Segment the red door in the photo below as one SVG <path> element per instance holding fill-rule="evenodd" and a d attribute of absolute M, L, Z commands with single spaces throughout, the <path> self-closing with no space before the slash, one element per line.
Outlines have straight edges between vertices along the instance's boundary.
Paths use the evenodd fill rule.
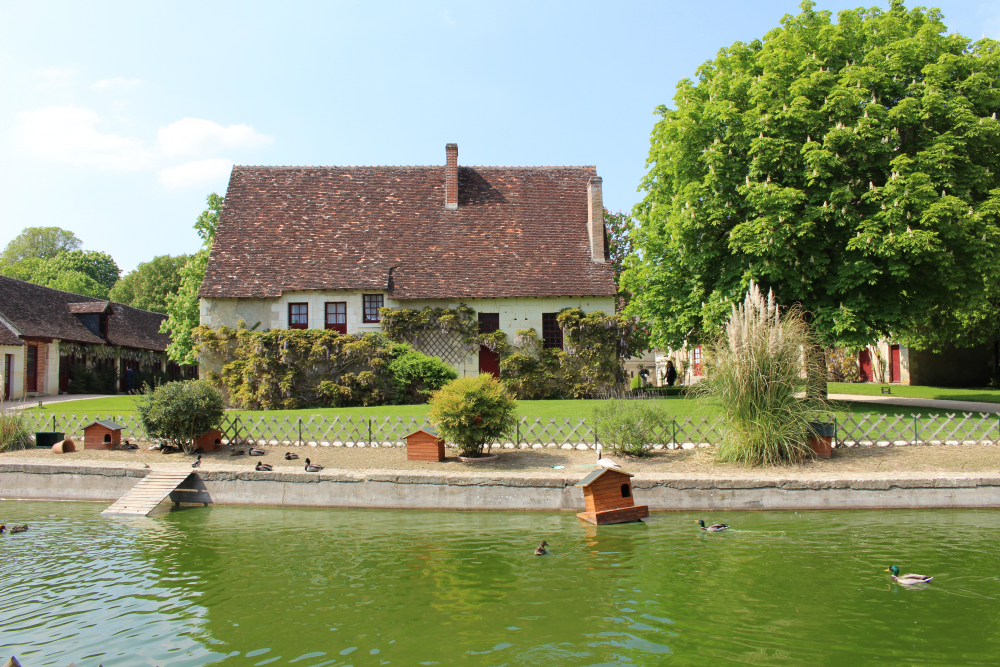
<path fill-rule="evenodd" d="M 871 359 L 869 351 L 866 349 L 860 352 L 858 356 L 860 378 L 862 382 L 872 382 L 873 373 Z"/>
<path fill-rule="evenodd" d="M 892 345 L 890 348 L 890 377 L 889 381 L 892 383 L 897 383 L 901 382 L 900 353 L 900 345 Z"/>
<path fill-rule="evenodd" d="M 38 348 L 36 344 L 29 344 L 26 349 L 26 361 L 25 365 L 26 371 L 26 392 L 37 392 Z"/>
<path fill-rule="evenodd" d="M 479 355 L 479 374 L 487 373 L 496 377 L 500 377 L 499 357 L 497 353 L 491 350 L 486 345 L 481 345 Z M 499 329 L 499 313 L 479 313 L 479 327 L 480 333 L 491 333 Z"/>
<path fill-rule="evenodd" d="M 10 378 L 11 372 L 13 365 L 13 355 L 8 354 L 5 355 L 4 368 L 4 379 L 3 396 L 5 400 L 10 400 L 10 389 L 11 385 Z"/>

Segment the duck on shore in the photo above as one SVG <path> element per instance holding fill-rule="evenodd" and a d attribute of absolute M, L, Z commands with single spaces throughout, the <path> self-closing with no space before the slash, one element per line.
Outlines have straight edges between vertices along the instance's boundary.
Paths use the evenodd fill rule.
<path fill-rule="evenodd" d="M 255 467 L 255 471 L 273 471 L 273 467 L 269 464 L 266 464 L 262 462 L 258 461 Z"/>
<path fill-rule="evenodd" d="M 295 460 L 299 459 L 299 458 L 298 454 L 293 453 L 289 452 L 286 452 L 284 456 L 285 460 Z"/>
<path fill-rule="evenodd" d="M 201 460 L 202 458 L 200 454 L 199 454 L 197 458 L 191 465 L 192 468 L 199 468 L 201 465 Z"/>
<path fill-rule="evenodd" d="M 325 468 L 320 465 L 316 464 L 312 464 L 309 458 L 306 458 L 305 463 L 305 468 L 304 468 L 306 472 L 319 472 Z"/>
<path fill-rule="evenodd" d="M 715 533 L 716 532 L 721 532 L 727 530 L 730 526 L 727 524 L 723 524 L 719 523 L 706 526 L 704 520 L 699 519 L 698 523 L 701 529 L 707 532 Z"/>
<path fill-rule="evenodd" d="M 267 454 L 267 451 L 259 448 L 251 447 L 249 451 L 249 456 L 263 456 Z"/>
<path fill-rule="evenodd" d="M 612 460 L 605 458 L 601 455 L 601 446 L 597 444 L 596 449 L 598 457 L 597 463 L 598 465 L 607 469 L 619 469 L 622 467 L 620 465 Z"/>
<path fill-rule="evenodd" d="M 907 574 L 900 576 L 899 573 L 900 571 L 897 565 L 892 565 L 884 571 L 891 573 L 891 577 L 894 582 L 907 586 L 911 586 L 916 584 L 927 583 L 933 580 L 933 577 L 919 574 Z"/>

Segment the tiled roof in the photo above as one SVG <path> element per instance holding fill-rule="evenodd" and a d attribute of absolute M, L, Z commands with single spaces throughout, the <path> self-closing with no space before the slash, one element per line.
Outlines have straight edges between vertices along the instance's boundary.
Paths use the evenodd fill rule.
<path fill-rule="evenodd" d="M 114 345 L 159 351 L 163 351 L 171 343 L 168 335 L 159 333 L 159 325 L 167 316 L 110 302 L 107 341 L 92 333 L 71 310 L 71 306 L 78 313 L 102 312 L 109 302 L 90 297 L 61 291 L 6 277 L 0 275 L 0 314 L 15 327 L 23 338 L 51 338 L 81 343 L 100 344 L 110 343 Z"/>
<path fill-rule="evenodd" d="M 514 296 L 609 296 L 616 293 L 611 263 L 592 263 L 587 225 L 587 185 L 595 167 L 458 167 L 459 203 L 457 210 L 444 209 L 444 167 L 237 167 L 233 169 L 218 230 L 200 295 L 204 297 L 275 297 L 292 290 L 363 289 L 387 291 L 392 298 L 484 298 Z"/>
<path fill-rule="evenodd" d="M 0 345 L 6 345 L 19 346 L 24 345 L 23 341 L 9 328 L 2 322 L 0 322 Z"/>
<path fill-rule="evenodd" d="M 629 477 L 634 477 L 635 475 L 620 469 L 612 469 L 600 467 L 589 474 L 574 486 L 581 487 L 587 486 L 595 481 L 604 474 L 610 472 L 628 476 Z"/>
<path fill-rule="evenodd" d="M 125 427 L 113 421 L 109 420 L 99 420 L 92 423 L 85 428 L 89 428 L 91 426 L 98 425 L 102 426 L 111 430 L 123 430 Z"/>

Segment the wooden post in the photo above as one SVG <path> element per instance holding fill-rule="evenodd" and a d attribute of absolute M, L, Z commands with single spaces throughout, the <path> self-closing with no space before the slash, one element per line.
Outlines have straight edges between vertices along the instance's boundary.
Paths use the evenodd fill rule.
<path fill-rule="evenodd" d="M 370 447 L 372 443 L 372 421 L 370 417 L 368 420 L 368 436 L 369 434 L 368 446 Z"/>
<path fill-rule="evenodd" d="M 672 429 L 672 445 L 673 443 L 675 450 L 677 445 L 676 438 L 676 422 L 673 418 L 671 421 Z"/>
<path fill-rule="evenodd" d="M 301 416 L 298 420 L 298 437 L 299 445 L 302 446 L 302 421 Z"/>

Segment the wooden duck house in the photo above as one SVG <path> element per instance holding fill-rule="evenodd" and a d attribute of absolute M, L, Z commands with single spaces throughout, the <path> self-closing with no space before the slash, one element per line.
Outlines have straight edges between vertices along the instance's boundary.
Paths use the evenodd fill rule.
<path fill-rule="evenodd" d="M 214 452 L 222 447 L 222 433 L 216 429 L 212 429 L 199 437 L 196 442 L 196 448 L 201 448 L 203 453 Z"/>
<path fill-rule="evenodd" d="M 102 420 L 95 422 L 84 428 L 84 449 L 114 449 L 118 447 L 121 441 L 121 432 L 124 427 L 110 420 Z"/>
<path fill-rule="evenodd" d="M 583 488 L 586 511 L 576 514 L 580 518 L 598 525 L 633 522 L 649 516 L 648 506 L 634 504 L 631 480 L 633 474 L 613 469 L 601 468 L 591 473 L 575 486 Z"/>
<path fill-rule="evenodd" d="M 407 459 L 423 461 L 445 461 L 445 446 L 444 439 L 439 436 L 435 430 L 429 427 L 425 427 L 406 436 L 407 444 Z"/>

